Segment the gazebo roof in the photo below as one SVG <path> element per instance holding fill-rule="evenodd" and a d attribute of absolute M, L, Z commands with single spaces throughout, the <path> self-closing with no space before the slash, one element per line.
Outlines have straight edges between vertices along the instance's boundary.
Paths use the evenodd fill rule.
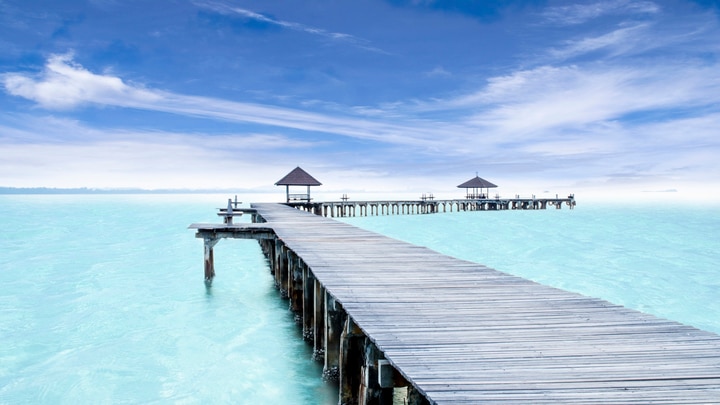
<path fill-rule="evenodd" d="M 278 185 L 311 186 L 318 186 L 322 184 L 298 166 L 284 177 L 274 184 Z"/>
<path fill-rule="evenodd" d="M 457 186 L 459 188 L 494 188 L 498 187 L 498 186 L 486 180 L 477 176 Z"/>

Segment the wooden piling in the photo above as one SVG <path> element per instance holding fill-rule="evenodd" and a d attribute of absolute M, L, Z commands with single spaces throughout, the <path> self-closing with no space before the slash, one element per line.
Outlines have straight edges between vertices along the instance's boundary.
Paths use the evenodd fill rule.
<path fill-rule="evenodd" d="M 359 389 L 359 404 L 392 404 L 393 398 L 393 386 L 392 373 L 386 380 L 384 386 L 380 384 L 380 375 L 378 365 L 382 357 L 382 354 L 371 340 L 366 337 L 364 340 L 364 363 L 361 370 L 361 385 Z M 386 367 L 387 371 L 391 368 Z"/>
<path fill-rule="evenodd" d="M 340 356 L 339 360 L 340 364 L 339 375 L 340 404 L 359 404 L 361 380 L 361 372 L 364 361 L 363 359 L 364 349 L 363 341 L 365 337 L 360 329 L 349 316 L 345 318 L 345 323 L 342 332 L 340 346 Z"/>
<path fill-rule="evenodd" d="M 325 338 L 325 290 L 321 283 L 316 279 L 314 279 L 314 292 L 313 296 L 314 298 L 313 333 L 314 338 L 313 343 L 313 357 L 315 360 L 324 362 Z"/>
<path fill-rule="evenodd" d="M 276 240 L 276 270 L 275 274 L 276 278 L 276 285 L 280 292 L 282 298 L 288 298 L 288 273 L 287 250 L 285 246 L 280 240 Z"/>
<path fill-rule="evenodd" d="M 207 287 L 210 287 L 215 276 L 214 263 L 214 253 L 213 249 L 215 245 L 218 241 L 218 239 L 213 237 L 204 237 L 204 281 Z"/>
<path fill-rule="evenodd" d="M 302 317 L 303 309 L 303 296 L 304 292 L 303 283 L 303 270 L 305 266 L 301 259 L 293 252 L 289 251 L 290 258 L 289 259 L 289 271 L 290 275 L 289 286 L 290 310 Z"/>
<path fill-rule="evenodd" d="M 309 342 L 313 342 L 314 338 L 314 305 L 315 299 L 314 294 L 315 288 L 315 280 L 311 270 L 307 265 L 303 265 L 302 270 L 302 292 L 303 290 L 302 303 L 303 319 L 302 323 L 303 331 L 303 339 Z"/>
<path fill-rule="evenodd" d="M 338 381 L 339 377 L 339 364 L 341 336 L 345 322 L 346 315 L 340 303 L 338 302 L 326 291 L 325 294 L 325 337 L 323 377 L 327 381 Z"/>

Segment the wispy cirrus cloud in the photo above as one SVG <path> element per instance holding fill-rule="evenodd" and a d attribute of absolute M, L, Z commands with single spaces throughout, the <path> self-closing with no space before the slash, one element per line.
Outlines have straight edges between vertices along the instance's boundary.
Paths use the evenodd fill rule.
<path fill-rule="evenodd" d="M 138 187 L 151 189 L 168 188 L 225 188 L 237 185 L 237 173 L 254 173 L 241 179 L 245 187 L 257 187 L 270 184 L 276 180 L 272 177 L 277 175 L 270 165 L 277 160 L 296 160 L 310 149 L 318 149 L 318 143 L 296 139 L 277 133 L 234 133 L 214 134 L 119 128 L 94 128 L 76 120 L 51 116 L 37 116 L 0 114 L 0 141 L 4 157 L 0 161 L 0 177 L 4 178 L 4 186 L 28 187 L 52 185 L 58 187 Z"/>
<path fill-rule="evenodd" d="M 127 83 L 120 78 L 112 75 L 94 73 L 75 63 L 70 55 L 54 55 L 49 58 L 42 72 L 37 74 L 21 73 L 4 73 L 0 79 L 7 93 L 34 101 L 43 108 L 54 110 L 67 110 L 86 105 L 98 105 L 140 109 L 227 121 L 251 123 L 365 139 L 369 139 L 390 143 L 418 143 L 426 131 L 419 129 L 410 137 L 406 132 L 404 126 L 388 122 L 372 121 L 350 116 L 331 115 L 267 105 L 237 102 L 214 98 L 178 94 Z M 425 140 L 431 143 L 432 136 L 428 135 Z"/>
<path fill-rule="evenodd" d="M 118 77 L 93 73 L 76 64 L 67 56 L 52 56 L 40 74 L 6 73 L 1 78 L 8 93 L 31 100 L 49 110 L 66 110 L 86 105 L 112 106 L 164 112 L 187 116 L 312 132 L 392 144 L 432 149 L 462 150 L 456 145 L 494 147 L 499 143 L 523 141 L 532 142 L 539 133 L 565 133 L 599 127 L 635 114 L 651 114 L 656 111 L 701 108 L 720 103 L 720 74 L 715 65 L 681 63 L 637 68 L 620 65 L 598 65 L 542 66 L 488 79 L 487 85 L 472 93 L 455 98 L 434 100 L 430 102 L 395 105 L 389 108 L 374 107 L 372 114 L 352 108 L 343 113 L 326 113 L 178 94 L 127 83 Z M 424 118 L 431 112 L 436 118 Z"/>
<path fill-rule="evenodd" d="M 716 65 L 702 65 L 674 64 L 665 66 L 644 66 L 640 67 L 597 65 L 587 66 L 540 67 L 490 79 L 487 86 L 476 93 L 463 98 L 450 100 L 451 104 L 469 109 L 480 109 L 468 119 L 494 133 L 504 133 L 515 138 L 523 138 L 554 131 L 570 131 L 601 126 L 609 122 L 626 121 L 630 123 L 639 121 L 643 116 L 654 116 L 654 120 L 659 119 L 657 112 L 667 111 L 659 116 L 671 121 L 684 111 L 694 110 L 696 114 L 703 114 L 703 107 L 710 107 L 720 102 L 720 75 Z"/>
<path fill-rule="evenodd" d="M 433 69 L 425 73 L 426 76 L 431 77 L 448 77 L 452 76 L 452 73 L 447 70 L 443 67 L 442 66 L 438 66 Z"/>
<path fill-rule="evenodd" d="M 552 7 L 546 9 L 542 15 L 548 22 L 561 25 L 574 25 L 581 24 L 594 19 L 609 15 L 649 15 L 657 13 L 661 11 L 661 7 L 657 4 L 651 1 L 615 0 L 608 1 L 600 1 L 592 3 L 583 3 Z"/>
<path fill-rule="evenodd" d="M 348 44 L 368 51 L 387 54 L 388 53 L 372 45 L 368 40 L 354 36 L 350 34 L 330 31 L 321 28 L 309 26 L 304 24 L 273 18 L 263 14 L 246 9 L 216 2 L 202 1 L 196 1 L 195 4 L 200 7 L 210 10 L 219 14 L 238 16 L 252 20 L 290 30 L 321 37 L 334 41 Z"/>
<path fill-rule="evenodd" d="M 597 36 L 587 37 L 577 40 L 569 40 L 564 43 L 564 46 L 554 48 L 550 50 L 551 57 L 557 59 L 566 59 L 587 54 L 591 52 L 603 51 L 610 56 L 626 55 L 630 53 L 637 53 L 661 46 L 658 42 L 647 41 L 650 30 L 651 24 L 645 23 L 640 23 L 622 27 L 612 31 Z"/>

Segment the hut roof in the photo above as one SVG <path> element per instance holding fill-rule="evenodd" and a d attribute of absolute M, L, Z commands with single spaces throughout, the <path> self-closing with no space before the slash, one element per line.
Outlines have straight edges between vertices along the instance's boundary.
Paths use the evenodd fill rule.
<path fill-rule="evenodd" d="M 477 176 L 461 184 L 456 187 L 460 188 L 494 188 L 499 186 Z"/>
<path fill-rule="evenodd" d="M 318 186 L 322 184 L 298 166 L 284 177 L 274 184 L 277 185 L 284 185 L 307 186 Z"/>

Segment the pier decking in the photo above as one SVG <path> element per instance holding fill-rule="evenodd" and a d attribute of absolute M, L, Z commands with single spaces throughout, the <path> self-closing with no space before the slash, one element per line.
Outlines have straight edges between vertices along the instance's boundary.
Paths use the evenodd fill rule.
<path fill-rule="evenodd" d="M 491 403 L 566 404 L 720 404 L 720 336 L 603 301 L 545 286 L 477 264 L 445 256 L 429 249 L 402 242 L 339 222 L 278 204 L 252 204 L 254 224 L 191 224 L 205 242 L 206 278 L 212 267 L 212 246 L 221 238 L 253 238 L 259 241 L 270 262 L 274 277 L 302 326 L 304 336 L 311 341 L 328 377 L 339 379 L 341 404 L 387 404 L 400 391 L 407 404 L 487 404 Z"/>

